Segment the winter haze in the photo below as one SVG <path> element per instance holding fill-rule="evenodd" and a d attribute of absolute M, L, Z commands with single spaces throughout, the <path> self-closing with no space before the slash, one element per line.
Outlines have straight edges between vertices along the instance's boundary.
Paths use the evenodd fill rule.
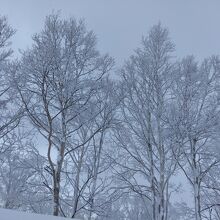
<path fill-rule="evenodd" d="M 62 0 L 0 0 L 0 174 L 0 208 L 86 220 L 220 220 L 220 148 L 219 144 L 220 132 L 220 53 L 219 1 L 193 0 L 182 1 L 178 0 Z M 0 216 L 10 212 L 0 209 Z"/>

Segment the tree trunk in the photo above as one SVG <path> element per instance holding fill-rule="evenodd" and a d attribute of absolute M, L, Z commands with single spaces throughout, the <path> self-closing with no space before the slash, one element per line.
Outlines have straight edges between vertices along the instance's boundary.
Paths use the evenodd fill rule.
<path fill-rule="evenodd" d="M 200 183 L 199 185 L 198 177 L 196 177 L 196 180 L 194 184 L 194 194 L 195 210 L 195 214 L 196 220 L 200 220 L 202 219 L 201 214 L 201 208 L 200 193 Z"/>
<path fill-rule="evenodd" d="M 83 146 L 81 154 L 79 160 L 77 169 L 77 173 L 75 183 L 74 190 L 73 201 L 74 199 L 73 204 L 72 218 L 74 218 L 77 212 L 78 205 L 79 199 L 79 188 L 80 180 L 80 176 L 82 165 L 84 153 L 84 146 Z"/>
<path fill-rule="evenodd" d="M 64 158 L 64 153 L 65 143 L 62 143 L 57 162 L 57 169 L 55 169 L 54 174 L 54 185 L 53 189 L 54 197 L 54 209 L 53 214 L 54 216 L 58 216 L 59 215 L 60 201 L 60 187 L 61 175 L 61 171 Z"/>
<path fill-rule="evenodd" d="M 54 192 L 53 198 L 54 204 L 53 214 L 54 216 L 58 216 L 59 214 L 59 187 L 57 185 L 57 180 L 54 186 L 53 192 Z"/>
<path fill-rule="evenodd" d="M 202 219 L 201 214 L 201 209 L 200 192 L 200 182 L 198 174 L 199 173 L 198 168 L 198 166 L 196 158 L 196 146 L 197 140 L 195 139 L 193 139 L 191 143 L 192 155 L 193 174 L 194 175 L 193 182 L 194 196 L 195 214 L 195 218 L 196 220 L 200 220 Z"/>

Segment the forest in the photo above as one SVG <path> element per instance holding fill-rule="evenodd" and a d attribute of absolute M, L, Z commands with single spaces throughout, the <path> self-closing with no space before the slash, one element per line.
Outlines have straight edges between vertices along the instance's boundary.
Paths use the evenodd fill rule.
<path fill-rule="evenodd" d="M 151 28 L 146 36 L 140 36 L 140 44 L 118 69 L 113 58 L 108 54 L 99 53 L 96 34 L 86 26 L 85 21 L 71 17 L 65 20 L 58 12 L 47 15 L 42 30 L 32 36 L 32 44 L 29 48 L 21 51 L 19 56 L 15 58 L 11 45 L 12 39 L 16 32 L 4 15 L 0 16 L 0 169 L 0 207 L 36 213 L 86 220 L 220 220 L 220 58 L 217 54 L 198 61 L 192 54 L 180 59 L 175 55 L 176 49 L 168 30 L 160 21 Z M 188 192 L 191 198 L 178 199 L 179 195 Z"/>

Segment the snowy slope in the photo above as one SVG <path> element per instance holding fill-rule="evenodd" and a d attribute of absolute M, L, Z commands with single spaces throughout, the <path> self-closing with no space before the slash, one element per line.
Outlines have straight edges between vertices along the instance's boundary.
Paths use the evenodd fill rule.
<path fill-rule="evenodd" d="M 0 220 L 67 220 L 67 218 L 59 217 L 50 216 L 37 214 L 28 213 L 17 211 L 5 209 L 0 208 Z M 71 219 L 74 220 L 80 220 L 78 219 Z"/>

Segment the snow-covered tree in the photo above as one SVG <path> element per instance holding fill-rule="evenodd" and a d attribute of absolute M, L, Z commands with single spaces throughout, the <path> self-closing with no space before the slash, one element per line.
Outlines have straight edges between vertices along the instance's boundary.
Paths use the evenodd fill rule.
<path fill-rule="evenodd" d="M 122 81 L 121 86 L 123 90 L 124 96 L 121 106 L 121 118 L 122 124 L 116 133 L 116 144 L 121 147 L 125 155 L 124 160 L 120 159 L 119 166 L 122 169 L 120 173 L 121 179 L 134 191 L 148 200 L 151 205 L 148 218 L 155 220 L 166 220 L 168 215 L 169 193 L 169 181 L 176 168 L 176 163 L 172 155 L 172 139 L 165 122 L 167 112 L 170 88 L 172 83 L 172 76 L 174 69 L 171 59 L 172 53 L 174 50 L 174 46 L 169 37 L 167 30 L 159 24 L 152 27 L 147 37 L 142 39 L 142 47 L 136 50 L 136 52 L 126 63 L 122 71 Z"/>
<path fill-rule="evenodd" d="M 68 20 L 63 20 L 56 14 L 52 14 L 46 18 L 44 29 L 38 34 L 34 35 L 32 48 L 24 52 L 21 63 L 17 72 L 14 77 L 18 92 L 27 114 L 32 123 L 38 130 L 41 135 L 46 138 L 48 145 L 47 160 L 48 158 L 51 173 L 53 178 L 52 188 L 53 188 L 54 215 L 59 215 L 60 211 L 60 195 L 61 173 L 65 156 L 74 148 L 73 144 L 68 144 L 71 138 L 77 130 L 83 126 L 90 118 L 79 119 L 82 113 L 89 108 L 91 97 L 96 93 L 98 81 L 103 77 L 103 75 L 111 69 L 113 61 L 108 55 L 101 56 L 96 48 L 96 39 L 92 31 L 87 31 L 83 21 L 76 21 L 73 17 Z M 52 155 L 56 154 L 56 160 Z"/>
<path fill-rule="evenodd" d="M 15 31 L 8 23 L 7 18 L 3 16 L 0 16 L 0 111 L 1 115 L 0 124 L 0 138 L 1 138 L 9 132 L 13 130 L 18 124 L 20 118 L 22 114 L 22 110 L 16 109 L 14 109 L 14 105 L 12 104 L 13 100 L 12 101 L 13 97 L 12 87 L 10 81 L 10 59 L 13 52 L 11 48 L 10 49 L 11 41 L 11 37 L 14 35 Z"/>
<path fill-rule="evenodd" d="M 202 220 L 201 197 L 201 185 L 205 177 L 212 167 L 216 166 L 220 160 L 215 156 L 214 149 L 215 141 L 218 136 L 219 122 L 219 90 L 220 68 L 220 61 L 218 57 L 214 56 L 205 60 L 199 65 L 192 56 L 190 56 L 182 60 L 178 65 L 175 77 L 175 83 L 173 84 L 172 103 L 174 105 L 170 105 L 170 123 L 175 134 L 176 145 L 179 145 L 181 157 L 177 158 L 178 163 L 189 181 L 193 189 L 195 212 L 195 220 Z"/>

